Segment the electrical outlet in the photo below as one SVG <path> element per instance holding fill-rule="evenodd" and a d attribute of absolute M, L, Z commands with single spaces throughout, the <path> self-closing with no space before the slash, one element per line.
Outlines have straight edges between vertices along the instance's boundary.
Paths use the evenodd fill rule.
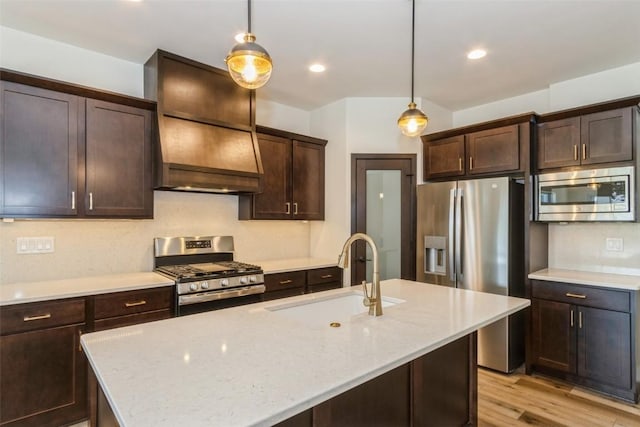
<path fill-rule="evenodd" d="M 16 252 L 20 254 L 51 253 L 55 251 L 54 241 L 55 242 L 54 237 L 17 237 L 17 247 Z"/>
<path fill-rule="evenodd" d="M 614 251 L 618 252 L 623 251 L 623 238 L 606 238 L 606 240 L 605 247 L 607 251 Z"/>

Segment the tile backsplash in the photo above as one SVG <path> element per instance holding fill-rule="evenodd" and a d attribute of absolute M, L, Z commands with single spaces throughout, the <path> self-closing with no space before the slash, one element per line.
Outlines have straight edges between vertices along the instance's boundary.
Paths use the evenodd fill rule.
<path fill-rule="evenodd" d="M 305 257 L 309 255 L 309 223 L 297 221 L 238 221 L 237 216 L 238 196 L 224 195 L 155 191 L 154 220 L 17 220 L 11 223 L 0 222 L 0 284 L 69 278 L 108 274 L 147 271 L 153 270 L 153 238 L 161 236 L 233 235 L 235 243 L 235 259 L 248 262 L 271 259 Z M 17 237 L 44 237 L 55 237 L 54 253 L 17 254 Z"/>
<path fill-rule="evenodd" d="M 585 271 L 634 275 L 640 275 L 640 224 L 636 223 L 572 223 L 568 224 L 549 224 L 549 267 Z M 622 250 L 616 251 L 607 248 L 607 239 L 622 239 Z"/>

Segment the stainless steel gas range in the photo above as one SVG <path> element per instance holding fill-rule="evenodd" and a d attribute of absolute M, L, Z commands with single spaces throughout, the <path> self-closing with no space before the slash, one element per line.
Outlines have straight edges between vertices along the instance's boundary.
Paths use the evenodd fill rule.
<path fill-rule="evenodd" d="M 154 251 L 155 271 L 176 281 L 176 314 L 180 316 L 252 303 L 261 301 L 265 289 L 263 272 L 260 266 L 234 261 L 234 244 L 232 236 L 197 236 L 193 237 L 163 237 L 154 239 Z"/>

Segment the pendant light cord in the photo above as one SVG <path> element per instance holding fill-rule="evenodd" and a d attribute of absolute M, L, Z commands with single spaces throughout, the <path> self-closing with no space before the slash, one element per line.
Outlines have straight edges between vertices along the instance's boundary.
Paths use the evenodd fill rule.
<path fill-rule="evenodd" d="M 251 0 L 248 0 L 248 33 L 251 33 Z"/>
<path fill-rule="evenodd" d="M 412 30 L 411 65 L 411 103 L 414 103 L 414 70 L 415 46 L 414 48 L 415 42 L 415 0 L 412 0 Z"/>

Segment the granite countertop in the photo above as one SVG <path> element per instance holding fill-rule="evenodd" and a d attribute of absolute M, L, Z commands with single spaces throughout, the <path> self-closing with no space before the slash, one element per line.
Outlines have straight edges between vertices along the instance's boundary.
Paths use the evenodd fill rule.
<path fill-rule="evenodd" d="M 279 273 L 282 272 L 303 270 L 330 267 L 337 267 L 338 256 L 334 259 L 313 258 L 311 257 L 296 258 L 272 260 L 252 261 L 247 261 L 248 263 L 261 266 L 265 274 Z"/>
<path fill-rule="evenodd" d="M 0 285 L 0 306 L 83 296 L 164 286 L 176 286 L 174 281 L 156 273 L 150 272 L 139 272 L 67 279 L 33 282 L 28 282 Z"/>
<path fill-rule="evenodd" d="M 384 308 L 384 316 L 372 317 L 365 313 L 349 316 L 328 315 L 332 320 L 343 323 L 339 328 L 328 327 L 328 319 L 314 320 L 311 314 L 317 306 L 303 308 L 305 316 L 295 317 L 289 312 L 269 310 L 309 302 L 317 302 L 359 292 L 345 288 L 187 316 L 83 335 L 81 341 L 89 361 L 121 426 L 229 426 L 272 425 L 307 409 L 528 306 L 529 300 L 396 279 L 381 282 L 383 300 L 395 299 L 396 305 Z"/>
<path fill-rule="evenodd" d="M 627 275 L 582 271 L 570 270 L 551 268 L 546 268 L 527 275 L 531 279 L 553 281 L 576 284 L 604 287 L 628 290 L 636 291 L 640 290 L 640 276 Z"/>

